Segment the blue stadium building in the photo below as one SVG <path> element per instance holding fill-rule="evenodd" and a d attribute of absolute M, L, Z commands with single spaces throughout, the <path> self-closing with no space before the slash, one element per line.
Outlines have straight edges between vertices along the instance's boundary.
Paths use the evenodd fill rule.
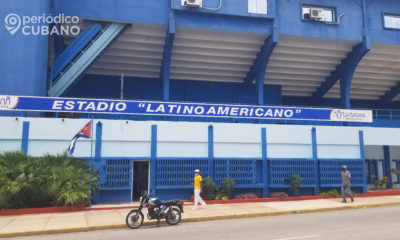
<path fill-rule="evenodd" d="M 321 191 L 341 187 L 340 165 L 347 165 L 352 174 L 352 188 L 358 192 L 366 192 L 378 178 L 389 177 L 387 188 L 399 188 L 400 176 L 394 169 L 400 169 L 400 5 L 398 0 L 87 0 L 1 0 L 0 5 L 0 140 L 0 151 L 22 150 L 33 156 L 65 151 L 71 139 L 89 120 L 93 119 L 93 138 L 78 140 L 73 157 L 87 159 L 99 173 L 101 188 L 95 202 L 123 202 L 137 199 L 140 192 L 146 190 L 164 198 L 180 197 L 188 199 L 192 192 L 193 170 L 199 168 L 203 177 L 211 176 L 219 188 L 226 177 L 232 177 L 236 183 L 235 193 L 252 193 L 266 197 L 272 193 L 288 191 L 287 179 L 296 172 L 302 177 L 301 194 L 317 194 Z M 146 114 L 128 112 L 130 104 L 137 103 L 147 105 Z M 49 109 L 44 102 L 50 99 L 54 101 Z M 89 100 L 101 101 L 92 106 Z M 308 117 L 292 117 L 301 113 Z"/>

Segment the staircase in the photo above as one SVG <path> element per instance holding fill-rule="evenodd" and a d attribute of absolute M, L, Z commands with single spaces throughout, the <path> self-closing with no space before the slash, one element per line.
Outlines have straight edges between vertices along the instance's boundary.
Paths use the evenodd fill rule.
<path fill-rule="evenodd" d="M 51 85 L 48 91 L 48 95 L 52 97 L 59 97 L 69 89 L 100 55 L 126 28 L 127 24 L 121 23 L 112 23 L 103 29 L 99 24 L 94 24 L 87 29 L 86 31 L 76 38 L 72 44 L 68 46 L 60 56 L 55 61 L 52 68 L 51 81 Z"/>

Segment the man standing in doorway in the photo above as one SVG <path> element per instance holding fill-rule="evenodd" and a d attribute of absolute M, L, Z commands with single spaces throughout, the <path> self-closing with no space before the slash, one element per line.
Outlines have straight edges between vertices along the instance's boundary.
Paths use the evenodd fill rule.
<path fill-rule="evenodd" d="M 196 169 L 195 172 L 194 183 L 191 184 L 194 185 L 194 207 L 191 209 L 193 210 L 197 209 L 198 203 L 200 202 L 202 206 L 203 209 L 206 204 L 202 199 L 200 195 L 202 187 L 202 178 L 199 173 L 199 169 Z"/>
<path fill-rule="evenodd" d="M 348 171 L 346 166 L 344 164 L 342 167 L 342 179 L 341 192 L 343 199 L 342 203 L 346 203 L 346 192 L 348 193 L 351 199 L 351 202 L 354 202 L 354 198 L 351 191 L 350 187 L 350 183 L 351 175 L 349 171 Z"/>

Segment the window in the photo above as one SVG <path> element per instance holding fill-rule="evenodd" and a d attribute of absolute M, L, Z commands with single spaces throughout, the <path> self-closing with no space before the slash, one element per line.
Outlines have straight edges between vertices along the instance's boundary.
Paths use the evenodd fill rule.
<path fill-rule="evenodd" d="M 330 8 L 314 6 L 303 6 L 302 9 L 302 19 L 305 20 L 312 20 L 324 22 L 331 23 L 335 22 L 335 10 L 334 8 Z"/>
<path fill-rule="evenodd" d="M 248 0 L 248 12 L 250 13 L 263 14 L 267 14 L 267 7 L 268 3 L 267 0 Z"/>
<path fill-rule="evenodd" d="M 384 26 L 385 28 L 396 29 L 400 30 L 400 15 L 396 15 L 384 14 Z"/>

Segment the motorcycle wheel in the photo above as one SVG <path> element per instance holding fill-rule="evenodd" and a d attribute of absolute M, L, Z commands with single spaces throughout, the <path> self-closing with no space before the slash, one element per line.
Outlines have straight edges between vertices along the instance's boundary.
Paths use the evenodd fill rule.
<path fill-rule="evenodd" d="M 126 217 L 126 222 L 127 226 L 133 229 L 137 229 L 138 228 L 143 224 L 144 216 L 142 212 L 138 212 L 138 210 L 132 210 L 131 213 L 130 211 Z"/>
<path fill-rule="evenodd" d="M 174 225 L 178 224 L 181 220 L 181 214 L 180 210 L 176 209 L 177 208 L 173 208 L 169 210 L 166 215 L 166 220 L 169 225 Z"/>

